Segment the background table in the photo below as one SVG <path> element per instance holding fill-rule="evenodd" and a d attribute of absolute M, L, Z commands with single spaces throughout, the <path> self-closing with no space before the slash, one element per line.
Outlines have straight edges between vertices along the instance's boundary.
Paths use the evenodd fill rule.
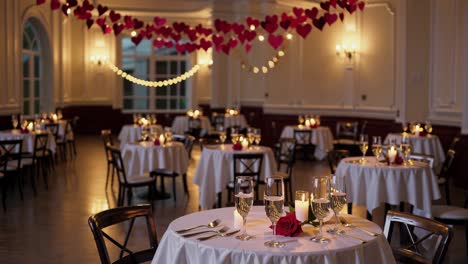
<path fill-rule="evenodd" d="M 326 159 L 328 151 L 333 150 L 333 136 L 329 128 L 325 126 L 321 126 L 316 128 L 310 129 L 312 128 L 301 128 L 304 130 L 311 130 L 312 132 L 311 139 L 310 143 L 316 145 L 314 156 L 319 160 Z M 285 126 L 281 134 L 281 138 L 294 138 L 294 129 L 302 129 L 297 126 Z"/>
<path fill-rule="evenodd" d="M 232 150 L 232 144 L 205 146 L 202 152 L 194 177 L 193 182 L 199 186 L 200 198 L 200 204 L 203 209 L 211 208 L 216 201 L 218 193 L 222 192 L 233 178 L 233 154 L 250 153 L 263 153 L 264 157 L 262 167 L 261 179 L 273 176 L 276 172 L 277 167 L 273 152 L 270 148 L 262 146 L 254 147 L 251 149 L 239 151 Z"/>
<path fill-rule="evenodd" d="M 380 233 L 375 238 L 355 230 L 345 228 L 348 234 L 365 239 L 369 243 L 362 244 L 350 238 L 333 236 L 324 232 L 326 237 L 330 238 L 331 242 L 326 245 L 313 242 L 308 239 L 317 233 L 317 229 L 310 226 L 304 226 L 304 232 L 297 237 L 286 237 L 278 236 L 280 240 L 286 243 L 285 247 L 278 249 L 274 249 L 264 246 L 264 242 L 272 238 L 272 232 L 269 228 L 271 223 L 266 216 L 263 206 L 254 206 L 247 218 L 247 232 L 256 238 L 249 241 L 241 241 L 234 238 L 234 236 L 207 240 L 202 242 L 193 238 L 185 238 L 173 231 L 191 226 L 207 223 L 217 218 L 221 219 L 223 224 L 229 227 L 233 228 L 233 207 L 224 208 L 199 212 L 181 217 L 175 220 L 170 224 L 159 245 L 152 263 L 164 263 L 168 264 L 175 263 L 281 263 L 325 263 L 329 264 L 340 263 L 395 263 L 389 244 L 377 225 L 364 219 L 351 216 L 345 217 L 349 222 L 373 232 Z"/>
<path fill-rule="evenodd" d="M 122 148 L 122 152 L 124 164 L 127 171 L 127 175 L 143 175 L 155 169 L 162 168 L 173 170 L 181 175 L 187 172 L 188 165 L 189 161 L 188 154 L 183 144 L 179 142 L 172 142 L 164 145 L 154 146 L 153 142 L 141 142 L 137 143 L 127 143 Z"/>
<path fill-rule="evenodd" d="M 34 150 L 35 133 L 34 132 L 28 133 L 21 133 L 21 130 L 17 129 L 12 129 L 14 130 L 6 130 L 0 131 L 0 140 L 14 140 L 21 139 L 23 140 L 22 151 L 24 152 L 28 152 L 32 153 Z M 47 145 L 47 147 L 51 152 L 55 153 L 56 148 L 56 144 L 54 136 L 50 133 L 49 133 Z"/>
<path fill-rule="evenodd" d="M 124 125 L 121 130 L 119 134 L 120 145 L 123 146 L 128 143 L 131 142 L 136 142 L 140 140 L 141 138 L 141 132 L 143 128 L 141 126 L 137 125 Z M 153 133 L 162 134 L 164 131 L 162 126 L 160 125 L 151 125 L 149 126 L 151 133 Z"/>
<path fill-rule="evenodd" d="M 188 132 L 188 117 L 186 116 L 176 116 L 172 124 L 172 125 L 171 129 L 173 133 L 183 135 L 187 130 Z M 201 123 L 201 128 L 202 130 L 201 135 L 204 135 L 210 133 L 212 129 L 211 126 L 210 119 L 205 116 L 201 116 L 200 118 L 199 116 Z"/>
<path fill-rule="evenodd" d="M 237 126 L 241 128 L 245 128 L 248 126 L 244 115 L 240 114 L 236 115 L 225 115 L 224 120 L 224 127 L 226 128 L 230 127 Z"/>
<path fill-rule="evenodd" d="M 70 125 L 69 121 L 61 119 L 62 120 L 58 120 L 57 122 L 59 126 L 58 135 L 59 136 L 68 140 L 73 140 L 74 138 L 73 129 L 70 127 L 67 128 L 67 126 L 71 126 L 71 123 Z M 49 121 L 45 120 L 47 121 L 41 122 L 40 127 L 43 130 L 45 130 L 45 125 L 48 124 L 55 124 L 53 123 L 49 123 Z M 65 134 L 66 132 L 66 136 Z"/>
<path fill-rule="evenodd" d="M 335 175 L 345 181 L 346 185 L 348 202 L 352 202 L 353 204 L 366 206 L 369 213 L 383 203 L 388 203 L 394 205 L 399 205 L 400 201 L 411 203 L 416 209 L 422 210 L 421 214 L 426 217 L 432 217 L 431 209 L 432 201 L 441 198 L 436 176 L 431 168 L 425 163 L 414 161 L 414 165 L 393 165 L 389 166 L 384 163 L 377 162 L 375 157 L 367 157 L 364 165 L 359 162 L 360 158 L 355 157 L 343 159 L 339 164 L 336 170 Z"/>
<path fill-rule="evenodd" d="M 426 155 L 430 155 L 434 157 L 434 171 L 439 172 L 445 159 L 444 149 L 443 151 L 442 145 L 439 139 L 436 135 L 421 136 L 419 137 L 409 134 L 407 134 L 412 148 L 411 152 L 414 153 L 422 154 Z M 385 140 L 385 144 L 388 144 L 394 140 L 396 144 L 400 144 L 404 134 L 398 133 L 391 133 L 387 135 Z"/>

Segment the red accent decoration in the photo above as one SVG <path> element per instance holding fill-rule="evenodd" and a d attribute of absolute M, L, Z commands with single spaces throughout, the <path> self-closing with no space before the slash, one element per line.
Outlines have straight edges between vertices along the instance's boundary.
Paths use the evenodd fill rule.
<path fill-rule="evenodd" d="M 251 43 L 247 43 L 245 46 L 245 50 L 247 54 L 248 53 L 251 51 L 252 45 Z"/>
<path fill-rule="evenodd" d="M 161 18 L 156 16 L 153 20 L 155 24 L 157 27 L 161 27 L 166 24 L 167 20 L 165 18 Z"/>
<path fill-rule="evenodd" d="M 322 30 L 326 22 L 323 16 L 322 16 L 318 19 L 314 19 L 313 21 L 313 25 L 320 30 Z"/>
<path fill-rule="evenodd" d="M 157 138 L 156 138 L 153 143 L 155 147 L 156 146 L 160 146 L 161 144 L 160 140 Z"/>
<path fill-rule="evenodd" d="M 358 6 L 361 11 L 363 10 L 365 6 L 365 2 L 362 1 L 358 3 Z"/>
<path fill-rule="evenodd" d="M 131 40 L 137 47 L 138 45 L 142 40 L 143 38 L 144 37 L 140 34 L 138 34 L 138 35 L 131 38 Z"/>
<path fill-rule="evenodd" d="M 41 5 L 45 3 L 47 1 L 45 0 L 37 0 L 36 3 L 36 5 Z"/>
<path fill-rule="evenodd" d="M 212 42 L 208 41 L 203 38 L 200 41 L 200 47 L 206 51 L 212 46 Z"/>
<path fill-rule="evenodd" d="M 242 150 L 242 145 L 238 142 L 234 144 L 233 143 L 232 149 L 238 151 Z"/>
<path fill-rule="evenodd" d="M 109 15 L 109 17 L 112 22 L 113 23 L 114 23 L 119 20 L 121 19 L 121 15 L 113 10 L 112 10 Z"/>
<path fill-rule="evenodd" d="M 88 28 L 89 30 L 94 23 L 94 20 L 92 19 L 87 19 L 86 23 Z"/>
<path fill-rule="evenodd" d="M 318 14 L 318 10 L 319 12 L 318 8 L 314 7 L 311 9 L 309 9 L 305 10 L 305 15 L 311 19 L 312 20 L 316 19 L 316 18 Z"/>
<path fill-rule="evenodd" d="M 88 0 L 84 0 L 82 4 L 82 8 L 87 11 L 92 11 L 94 9 L 94 5 L 90 4 Z"/>
<path fill-rule="evenodd" d="M 282 35 L 276 35 L 270 34 L 268 38 L 268 41 L 271 46 L 275 49 L 278 49 L 282 44 L 284 39 Z"/>
<path fill-rule="evenodd" d="M 296 217 L 295 212 L 291 212 L 286 214 L 286 216 L 282 217 L 280 217 L 276 225 L 276 234 L 285 236 L 294 237 L 299 235 L 299 234 L 303 232 L 301 225 L 301 223 Z M 270 226 L 271 230 L 274 226 Z"/>
<path fill-rule="evenodd" d="M 332 25 L 338 18 L 339 17 L 335 14 L 326 13 L 324 16 L 325 21 L 330 25 Z"/>
<path fill-rule="evenodd" d="M 158 49 L 162 48 L 165 44 L 166 43 L 162 40 L 158 38 L 158 39 L 153 40 L 153 42 L 152 42 L 154 47 Z"/>
<path fill-rule="evenodd" d="M 320 7 L 324 10 L 328 12 L 330 8 L 330 2 L 321 2 L 320 5 Z"/>
<path fill-rule="evenodd" d="M 74 7 L 78 5 L 77 0 L 67 0 L 68 7 Z"/>
<path fill-rule="evenodd" d="M 123 24 L 114 24 L 113 27 L 114 35 L 117 36 L 120 34 L 125 27 Z"/>
<path fill-rule="evenodd" d="M 99 16 L 101 16 L 107 12 L 109 10 L 107 6 L 102 6 L 104 5 L 99 4 L 97 8 Z"/>
<path fill-rule="evenodd" d="M 312 28 L 313 27 L 309 24 L 304 24 L 306 25 L 298 25 L 296 28 L 297 33 L 302 37 L 305 39 L 310 32 L 311 32 Z"/>
<path fill-rule="evenodd" d="M 344 13 L 340 12 L 342 13 L 339 13 L 339 17 L 341 21 L 344 21 Z"/>
<path fill-rule="evenodd" d="M 51 8 L 51 10 L 56 10 L 60 8 L 60 0 L 51 0 L 50 6 Z"/>
<path fill-rule="evenodd" d="M 246 22 L 249 28 L 249 30 L 252 25 L 256 28 L 258 28 L 259 24 L 260 26 L 260 21 L 256 19 L 254 19 L 250 17 L 249 16 L 246 20 Z"/>
<path fill-rule="evenodd" d="M 27 129 L 20 129 L 20 133 L 23 134 L 28 134 L 29 132 L 29 130 Z"/>
<path fill-rule="evenodd" d="M 298 17 L 299 17 L 303 14 L 304 10 L 303 8 L 292 7 L 294 8 L 292 9 L 295 16 Z"/>

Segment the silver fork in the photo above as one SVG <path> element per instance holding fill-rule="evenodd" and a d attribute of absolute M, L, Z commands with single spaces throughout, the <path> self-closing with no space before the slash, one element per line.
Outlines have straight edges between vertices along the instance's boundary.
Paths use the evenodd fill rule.
<path fill-rule="evenodd" d="M 233 235 L 239 232 L 241 230 L 234 230 L 236 231 L 228 232 L 220 233 L 204 237 L 198 238 L 196 238 L 200 241 L 204 241 L 215 237 L 224 237 Z"/>
<path fill-rule="evenodd" d="M 214 219 L 216 220 L 212 221 L 206 225 L 201 225 L 188 228 L 174 231 L 177 233 L 183 233 L 197 228 L 204 227 L 213 228 L 218 226 L 221 222 L 221 220 L 219 219 Z"/>
<path fill-rule="evenodd" d="M 330 234 L 337 235 L 344 237 L 350 238 L 354 240 L 358 241 L 362 244 L 366 244 L 364 243 L 368 242 L 362 239 L 351 235 L 345 234 L 345 231 L 341 230 L 340 231 L 333 233 Z"/>
<path fill-rule="evenodd" d="M 205 233 L 213 232 L 218 234 L 222 234 L 228 231 L 229 229 L 228 227 L 224 227 L 218 230 L 208 230 L 192 233 L 181 235 L 184 237 L 190 237 Z"/>
<path fill-rule="evenodd" d="M 360 228 L 349 223 L 343 218 L 339 220 L 341 221 L 340 222 L 344 225 L 343 226 L 356 229 L 365 233 L 371 236 L 378 236 L 378 234 L 364 229 Z"/>

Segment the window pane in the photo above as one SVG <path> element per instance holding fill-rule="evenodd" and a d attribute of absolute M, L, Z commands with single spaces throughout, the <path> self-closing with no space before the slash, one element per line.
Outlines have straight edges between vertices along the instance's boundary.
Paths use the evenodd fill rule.
<path fill-rule="evenodd" d="M 29 98 L 30 94 L 29 80 L 23 80 L 23 98 Z"/>
<path fill-rule="evenodd" d="M 136 61 L 135 69 L 134 74 L 135 77 L 142 78 L 143 80 L 143 76 L 147 76 L 149 73 L 149 59 L 147 58 L 138 58 Z"/>
<path fill-rule="evenodd" d="M 135 62 L 134 58 L 124 57 L 122 59 L 122 70 L 130 74 L 133 74 L 135 67 Z"/>
<path fill-rule="evenodd" d="M 40 113 L 40 102 L 39 100 L 35 100 L 34 103 L 34 114 L 36 114 Z"/>
<path fill-rule="evenodd" d="M 167 74 L 167 61 L 157 61 L 156 64 L 156 74 Z"/>
<path fill-rule="evenodd" d="M 40 57 L 36 55 L 35 57 L 34 55 L 34 77 L 39 78 L 40 74 Z"/>
<path fill-rule="evenodd" d="M 186 81 L 182 81 L 180 84 L 180 95 L 182 96 L 186 96 Z"/>
<path fill-rule="evenodd" d="M 23 34 L 23 49 L 29 49 L 27 50 L 31 49 L 30 41 L 28 36 L 26 35 L 28 34 Z"/>
<path fill-rule="evenodd" d="M 177 109 L 177 99 L 170 99 L 170 109 L 173 110 L 173 109 Z"/>
<path fill-rule="evenodd" d="M 39 80 L 35 80 L 34 83 L 34 96 L 36 97 L 40 97 L 40 82 Z"/>
<path fill-rule="evenodd" d="M 186 101 L 188 101 L 184 98 L 182 99 L 180 99 L 179 102 L 180 105 L 179 106 L 180 109 L 184 109 L 184 111 L 187 107 L 187 105 Z"/>
<path fill-rule="evenodd" d="M 180 68 L 180 73 L 185 73 L 186 71 L 186 63 L 187 65 L 186 61 L 181 61 L 180 64 L 181 70 Z"/>
<path fill-rule="evenodd" d="M 135 84 L 133 84 L 133 95 L 137 97 L 148 97 L 149 95 L 150 88 L 148 87 Z"/>
<path fill-rule="evenodd" d="M 32 50 L 37 51 L 39 51 L 40 48 L 38 39 L 36 38 L 33 43 L 32 46 Z"/>
<path fill-rule="evenodd" d="M 165 99 L 156 99 L 156 109 L 160 109 L 164 110 L 167 109 L 167 100 Z"/>
<path fill-rule="evenodd" d="M 25 115 L 29 115 L 30 113 L 29 101 L 27 100 L 26 99 L 23 103 L 23 114 Z"/>
<path fill-rule="evenodd" d="M 22 57 L 23 67 L 23 76 L 25 77 L 29 77 L 29 54 L 23 53 L 23 59 Z"/>
<path fill-rule="evenodd" d="M 124 109 L 129 110 L 133 109 L 133 100 L 131 99 L 124 99 L 123 106 Z"/>
<path fill-rule="evenodd" d="M 156 95 L 159 96 L 166 96 L 167 94 L 167 90 L 168 90 L 167 86 L 162 86 L 164 87 L 157 87 L 156 90 Z"/>
<path fill-rule="evenodd" d="M 173 85 L 169 87 L 170 91 L 170 95 L 173 96 L 177 96 L 177 86 L 175 85 Z"/>
<path fill-rule="evenodd" d="M 124 95 L 125 96 L 132 96 L 133 94 L 133 83 L 132 83 L 129 81 L 125 79 L 123 79 Z"/>
<path fill-rule="evenodd" d="M 170 64 L 170 73 L 172 74 L 176 74 L 178 73 L 177 69 L 177 65 L 179 63 L 176 61 L 171 61 Z"/>
<path fill-rule="evenodd" d="M 125 54 L 134 54 L 135 52 L 135 46 L 131 40 L 130 38 L 126 37 L 124 38 L 122 38 L 122 53 Z"/>
<path fill-rule="evenodd" d="M 143 39 L 136 48 L 136 53 L 142 55 L 150 55 L 151 53 L 151 41 L 147 39 Z"/>
<path fill-rule="evenodd" d="M 149 103 L 148 99 L 144 98 L 140 99 L 130 99 L 126 98 L 125 100 L 124 98 L 124 109 L 129 110 L 144 110 L 148 109 L 148 103 Z"/>

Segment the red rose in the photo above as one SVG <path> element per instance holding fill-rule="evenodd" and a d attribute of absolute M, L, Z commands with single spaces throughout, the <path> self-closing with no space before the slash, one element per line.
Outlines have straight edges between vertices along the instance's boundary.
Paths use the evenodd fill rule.
<path fill-rule="evenodd" d="M 319 124 L 315 123 L 314 125 L 310 125 L 310 128 L 315 128 L 319 127 Z"/>
<path fill-rule="evenodd" d="M 403 158 L 398 155 L 395 157 L 395 159 L 394 163 L 398 165 L 402 165 L 404 162 Z"/>
<path fill-rule="evenodd" d="M 28 134 L 29 132 L 29 130 L 27 129 L 21 129 L 21 134 Z"/>
<path fill-rule="evenodd" d="M 286 215 L 286 216 L 280 218 L 277 223 L 276 226 L 276 234 L 286 236 L 292 236 L 290 237 L 297 236 L 304 231 L 302 229 L 301 227 L 301 223 L 296 217 L 295 212 L 291 212 L 287 214 Z M 274 228 L 271 225 L 270 228 Z"/>
<path fill-rule="evenodd" d="M 154 143 L 155 146 L 159 146 L 161 144 L 159 139 L 157 138 L 156 138 L 153 143 Z"/>
<path fill-rule="evenodd" d="M 427 135 L 428 134 L 424 131 L 421 131 L 419 134 L 420 137 L 426 137 Z"/>
<path fill-rule="evenodd" d="M 233 143 L 232 149 L 235 150 L 242 150 L 242 145 L 238 142 L 234 144 Z"/>

